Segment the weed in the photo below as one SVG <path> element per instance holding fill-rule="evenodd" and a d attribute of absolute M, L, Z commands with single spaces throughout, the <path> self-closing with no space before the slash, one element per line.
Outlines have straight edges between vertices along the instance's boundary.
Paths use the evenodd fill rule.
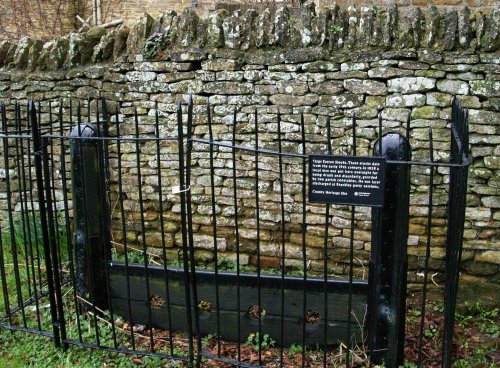
<path fill-rule="evenodd" d="M 339 34 L 341 32 L 342 28 L 338 25 L 332 25 L 331 30 L 334 35 Z"/>
<path fill-rule="evenodd" d="M 433 304 L 433 306 L 432 308 L 434 312 L 443 313 L 444 311 L 444 303 L 440 301 L 435 301 L 431 304 Z"/>
<path fill-rule="evenodd" d="M 144 264 L 145 262 L 145 260 L 144 253 L 139 251 L 128 252 L 128 262 L 131 263 Z"/>
<path fill-rule="evenodd" d="M 209 334 L 202 338 L 202 348 L 205 349 L 213 344 L 216 338 L 216 335 L 214 334 Z"/>
<path fill-rule="evenodd" d="M 237 271 L 237 263 L 234 261 L 224 257 L 218 260 L 218 267 L 225 270 L 232 271 Z"/>
<path fill-rule="evenodd" d="M 212 308 L 212 307 L 211 303 L 205 300 L 200 300 L 198 303 L 198 310 L 201 312 L 210 312 Z"/>
<path fill-rule="evenodd" d="M 43 249 L 43 241 L 41 221 L 39 212 L 31 212 L 26 215 L 16 214 L 13 220 L 13 227 L 11 228 L 6 214 L 0 214 L 1 234 L 1 242 L 3 249 L 7 251 L 7 257 L 12 256 L 13 245 L 16 247 L 18 257 L 23 257 L 30 256 L 44 258 Z M 66 223 L 64 217 L 61 213 L 56 213 L 54 224 L 56 232 L 55 237 L 57 250 L 62 262 L 67 261 L 68 255 L 68 240 L 66 230 Z"/>
<path fill-rule="evenodd" d="M 416 323 L 420 321 L 421 314 L 421 310 L 417 308 L 408 308 L 406 319 L 407 323 Z"/>
<path fill-rule="evenodd" d="M 417 364 L 410 362 L 405 362 L 404 365 L 400 366 L 400 368 L 418 368 Z"/>
<path fill-rule="evenodd" d="M 306 314 L 306 322 L 309 324 L 315 324 L 319 323 L 321 318 L 320 317 L 319 313 L 315 311 L 309 310 Z"/>
<path fill-rule="evenodd" d="M 158 56 L 162 57 L 166 56 L 164 51 L 163 51 L 166 46 L 170 40 L 171 36 L 161 33 L 154 33 L 148 37 L 145 41 L 142 48 L 143 54 L 146 59 L 152 59 Z"/>
<path fill-rule="evenodd" d="M 257 332 L 249 335 L 246 342 L 246 345 L 251 347 L 257 352 L 261 349 L 267 349 L 272 347 L 275 345 L 275 341 L 267 334 L 264 334 L 261 340 L 259 332 Z"/>
<path fill-rule="evenodd" d="M 262 320 L 265 317 L 266 313 L 265 309 L 261 307 L 258 306 L 260 305 L 253 305 L 249 308 L 248 313 L 249 317 L 253 319 L 259 319 L 259 316 Z"/>
<path fill-rule="evenodd" d="M 298 344 L 292 344 L 289 348 L 288 352 L 291 359 L 292 358 L 296 355 L 294 354 L 301 354 L 303 349 L 302 345 Z"/>
<path fill-rule="evenodd" d="M 424 335 L 428 338 L 432 338 L 438 335 L 438 331 L 437 327 L 433 324 L 430 324 L 426 331 L 425 331 Z"/>
<path fill-rule="evenodd" d="M 301 268 L 300 270 L 293 270 L 289 271 L 289 275 L 291 276 L 302 277 L 304 276 L 304 272 Z"/>
<path fill-rule="evenodd" d="M 488 309 L 482 306 L 479 300 L 474 303 L 465 302 L 465 312 L 457 312 L 457 320 L 460 327 L 464 328 L 473 323 L 481 330 L 493 338 L 498 338 L 500 335 L 500 327 L 497 322 L 497 318 L 499 317 L 499 308 Z"/>

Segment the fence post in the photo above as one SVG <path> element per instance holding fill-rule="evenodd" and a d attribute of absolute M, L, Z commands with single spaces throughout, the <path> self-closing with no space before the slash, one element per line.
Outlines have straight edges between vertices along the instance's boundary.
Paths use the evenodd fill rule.
<path fill-rule="evenodd" d="M 388 163 L 386 167 L 386 177 L 384 207 L 372 209 L 372 236 L 369 275 L 369 281 L 370 289 L 368 301 L 367 331 L 368 335 L 368 347 L 373 363 L 385 363 L 388 368 L 401 366 L 404 361 L 404 344 L 407 270 L 408 265 L 407 256 L 407 247 L 409 211 L 409 181 L 410 165 L 401 163 Z M 375 144 L 374 151 L 374 156 L 384 156 L 389 160 L 408 161 L 411 155 L 409 142 L 403 135 L 393 132 L 384 134 Z"/>
<path fill-rule="evenodd" d="M 71 158 L 74 222 L 75 226 L 74 235 L 75 240 L 76 288 L 78 296 L 86 299 L 90 298 L 93 306 L 104 310 L 108 308 L 108 297 L 106 287 L 106 269 L 109 256 L 110 245 L 104 218 L 105 214 L 110 212 L 105 208 L 108 204 L 103 195 L 102 186 L 105 179 L 99 159 L 103 156 L 99 153 L 100 147 L 96 125 L 89 123 L 81 123 L 80 118 L 77 126 L 71 131 L 70 148 Z"/>
<path fill-rule="evenodd" d="M 468 110 L 463 109 L 456 97 L 452 105 L 452 116 L 451 123 L 452 129 L 450 162 L 460 166 L 450 167 L 450 172 L 448 200 L 448 221 L 445 266 L 444 311 L 443 344 L 443 355 L 442 368 L 452 367 L 452 357 L 455 316 L 459 277 L 460 265 L 462 253 L 463 238 L 466 202 L 469 159 L 469 143 Z"/>

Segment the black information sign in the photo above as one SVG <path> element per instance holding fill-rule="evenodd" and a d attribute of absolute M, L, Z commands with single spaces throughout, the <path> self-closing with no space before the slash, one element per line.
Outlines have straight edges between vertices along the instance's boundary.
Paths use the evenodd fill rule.
<path fill-rule="evenodd" d="M 383 207 L 385 178 L 385 170 L 386 160 L 382 157 L 367 157 L 345 156 L 319 155 L 309 155 L 309 201 L 313 203 L 338 204 L 344 204 L 377 207 Z"/>

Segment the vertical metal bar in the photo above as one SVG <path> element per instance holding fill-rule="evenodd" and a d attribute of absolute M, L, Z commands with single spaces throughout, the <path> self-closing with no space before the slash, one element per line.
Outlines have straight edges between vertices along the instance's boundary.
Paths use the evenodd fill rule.
<path fill-rule="evenodd" d="M 468 118 L 469 110 L 463 108 L 457 98 L 455 97 L 456 102 L 459 108 L 461 125 L 460 126 L 460 136 L 461 148 L 459 151 L 460 162 L 464 165 L 467 161 L 467 167 L 461 167 L 459 176 L 461 185 L 461 205 L 462 207 L 459 213 L 458 221 L 460 227 L 459 232 L 460 236 L 459 237 L 462 241 L 457 246 L 458 249 L 457 270 L 461 262 L 463 247 L 462 247 L 465 216 L 465 211 L 467 191 L 469 156 L 468 154 L 469 150 L 469 131 Z M 457 296 L 460 273 L 456 272 L 454 276 L 454 292 L 451 299 L 452 305 L 452 325 L 454 325 L 455 312 L 456 308 Z"/>
<path fill-rule="evenodd" d="M 447 242 L 445 262 L 446 267 L 445 276 L 444 305 L 444 314 L 445 318 L 443 331 L 442 352 L 442 367 L 445 368 L 451 367 L 451 361 L 453 330 L 454 329 L 449 316 L 452 312 L 452 304 L 449 299 L 453 297 L 453 274 L 457 272 L 456 255 L 456 247 L 455 243 L 456 239 L 457 220 L 459 195 L 457 194 L 460 189 L 458 186 L 460 181 L 458 175 L 458 171 L 450 167 L 449 192 L 448 205 Z M 459 152 L 459 148 L 456 141 L 460 139 L 460 120 L 459 107 L 455 97 L 452 102 L 451 121 L 451 139 L 450 162 L 456 163 L 460 162 Z M 448 267 L 453 268 L 448 271 Z"/>
<path fill-rule="evenodd" d="M 350 232 L 349 255 L 349 276 L 348 299 L 347 320 L 346 359 L 346 367 L 350 366 L 351 353 L 352 347 L 351 322 L 352 324 L 352 295 L 353 291 L 352 287 L 353 281 L 353 270 L 354 248 L 355 215 L 356 207 L 351 205 Z M 356 119 L 357 117 L 353 114 L 352 125 L 353 149 L 353 156 L 357 155 Z"/>
<path fill-rule="evenodd" d="M 109 272 L 109 262 L 111 259 L 110 217 L 109 182 L 109 174 L 108 139 L 109 134 L 106 104 L 104 99 L 102 99 L 102 123 L 103 127 L 101 136 L 100 124 L 101 124 L 99 109 L 99 100 L 96 100 L 96 123 L 99 138 L 104 137 L 104 139 L 99 139 L 97 153 L 98 159 L 97 159 L 99 179 L 99 186 L 101 201 L 102 216 L 101 223 L 101 232 L 102 236 L 100 253 L 102 258 L 101 263 L 104 273 L 107 301 L 107 306 L 109 310 L 111 328 L 112 334 L 113 346 L 117 348 L 115 321 L 112 302 L 111 301 L 111 292 Z"/>
<path fill-rule="evenodd" d="M 4 301 L 4 305 L 5 313 L 7 317 L 9 325 L 12 325 L 13 321 L 12 320 L 10 304 L 8 290 L 5 268 L 4 249 L 3 251 L 4 245 L 2 233 L 2 224 L 0 221 L 0 279 L 2 286 L 2 292 Z M 4 118 L 4 109 L 5 109 L 3 101 L 0 101 L 1 116 L 2 122 L 2 134 L 7 135 L 7 131 L 5 131 L 3 122 Z M 2 144 L 5 144 L 5 142 L 2 138 Z M 8 168 L 5 169 L 8 170 Z"/>
<path fill-rule="evenodd" d="M 84 170 L 82 125 L 81 112 L 81 105 L 79 101 L 77 109 L 77 132 L 76 145 L 78 153 L 76 158 L 78 162 L 73 162 L 73 171 L 72 175 L 74 180 L 73 185 L 73 191 L 80 189 L 81 204 L 82 208 L 78 209 L 77 202 L 74 202 L 73 208 L 75 213 L 74 216 L 82 216 L 80 221 L 77 220 L 75 224 L 75 238 L 77 243 L 79 238 L 83 238 L 83 243 L 79 245 L 83 247 L 82 254 L 77 255 L 77 276 L 81 278 L 82 288 L 83 288 L 84 279 L 87 275 L 90 286 L 90 290 L 91 304 L 96 343 L 99 348 L 100 344 L 100 338 L 99 329 L 97 321 L 96 295 L 96 288 L 94 276 L 94 268 L 93 259 L 90 247 L 91 247 L 89 225 L 87 198 L 87 179 Z M 78 227 L 83 225 L 83 234 L 79 233 Z M 77 165 L 80 169 L 80 175 L 77 175 Z M 90 130 L 90 124 L 84 127 Z M 74 200 L 78 198 L 74 195 Z M 75 182 L 79 179 L 80 183 Z M 83 213 L 78 214 L 79 210 Z M 87 300 L 82 298 L 83 302 Z M 76 287 L 80 287 L 77 283 Z"/>
<path fill-rule="evenodd" d="M 74 270 L 73 244 L 71 234 L 70 216 L 69 215 L 67 179 L 66 172 L 66 148 L 64 143 L 64 139 L 60 138 L 60 153 L 61 175 L 64 207 L 65 227 L 67 246 L 69 263 L 70 277 L 74 286 L 76 284 L 76 280 Z M 64 120 L 63 113 L 63 101 L 60 99 L 59 108 L 59 133 L 62 138 L 64 134 L 63 121 Z M 77 328 L 79 341 L 82 342 L 81 329 L 80 315 L 77 311 L 76 316 Z M 69 120 L 71 129 L 72 123 L 72 103 L 70 100 Z M 73 286 L 73 296 L 75 301 L 75 305 L 77 305 L 77 297 L 76 288 Z"/>
<path fill-rule="evenodd" d="M 2 286 L 2 290 L 4 302 L 5 313 L 8 319 L 9 326 L 13 324 L 10 308 L 10 303 L 9 299 L 6 275 L 5 268 L 5 261 L 4 257 L 3 246 L 2 227 L 0 222 L 0 278 Z"/>
<path fill-rule="evenodd" d="M 285 262 L 286 258 L 285 237 L 285 221 L 284 198 L 283 168 L 282 146 L 281 131 L 281 115 L 278 110 L 277 121 L 278 147 L 279 154 L 278 158 L 279 164 L 280 197 L 281 230 L 281 287 L 280 310 L 281 319 L 280 332 L 280 367 L 283 367 L 284 360 L 284 353 L 285 315 L 284 317 L 285 309 Z"/>
<path fill-rule="evenodd" d="M 59 329 L 59 323 L 57 313 L 54 287 L 54 283 L 51 256 L 50 252 L 49 237 L 47 218 L 47 211 L 45 199 L 44 188 L 43 166 L 42 161 L 42 144 L 40 132 L 38 124 L 36 107 L 33 101 L 31 101 L 29 107 L 30 120 L 31 124 L 33 140 L 34 158 L 36 173 L 37 189 L 38 201 L 40 212 L 41 229 L 42 233 L 44 253 L 50 304 L 50 308 L 55 346 L 60 348 L 61 344 Z"/>
<path fill-rule="evenodd" d="M 24 166 L 22 162 L 23 153 L 22 148 L 23 138 L 15 138 L 15 146 L 16 156 L 15 161 L 17 164 L 17 173 L 18 191 L 20 208 L 22 239 L 24 247 L 24 259 L 26 266 L 26 275 L 28 282 L 27 284 L 28 288 L 28 296 L 32 297 L 31 283 L 29 282 L 31 278 L 30 274 L 29 259 L 28 241 L 24 207 L 23 204 L 24 203 L 25 187 L 23 187 L 22 179 L 24 171 Z M 21 118 L 21 111 L 20 106 L 16 101 L 15 108 L 15 130 L 20 137 L 22 135 L 20 122 Z M 20 148 L 19 142 L 21 142 L 21 146 Z"/>
<path fill-rule="evenodd" d="M 54 232 L 55 236 L 55 240 L 57 256 L 59 266 L 62 262 L 60 244 L 60 231 L 59 227 L 58 214 L 55 189 L 55 175 L 56 167 L 55 169 L 54 150 L 54 146 L 50 140 L 50 160 L 48 162 L 51 166 L 49 171 L 52 185 L 51 186 L 52 191 L 51 196 L 54 200 L 53 201 L 53 207 L 55 230 Z M 52 135 L 53 133 L 53 123 L 54 125 L 52 110 L 52 104 L 49 99 L 49 134 Z M 58 273 L 62 271 L 59 267 Z"/>
<path fill-rule="evenodd" d="M 137 176 L 140 214 L 142 238 L 142 248 L 144 261 L 147 301 L 148 325 L 150 329 L 150 350 L 154 352 L 154 341 L 152 321 L 151 298 L 149 274 L 149 262 L 147 250 L 146 233 L 145 225 L 144 208 L 142 188 L 142 175 L 140 157 L 141 151 L 139 137 L 139 123 L 138 121 L 137 108 L 134 112 L 135 130 L 135 134 L 136 142 L 135 140 L 136 156 Z"/>
<path fill-rule="evenodd" d="M 374 145 L 373 154 L 375 155 L 376 146 L 380 155 L 382 155 L 383 149 L 383 134 L 382 115 L 383 114 L 379 113 L 378 118 L 378 139 Z M 374 213 L 372 210 L 372 224 L 377 222 L 376 226 L 379 230 L 377 235 L 378 239 L 382 239 L 383 233 L 382 235 L 383 228 L 382 224 L 383 218 L 380 216 L 374 217 Z M 373 273 L 369 271 L 369 285 L 376 290 L 374 294 L 380 292 L 380 286 L 378 282 L 372 279 Z M 372 359 L 374 353 L 373 351 L 374 344 L 369 343 L 368 345 L 369 355 Z M 368 318 L 367 325 L 369 325 L 368 330 L 373 326 L 369 324 L 370 313 L 373 311 L 368 309 Z M 373 310 L 377 309 L 375 298 L 372 303 Z M 379 256 L 374 262 L 377 265 L 381 264 Z M 370 363 L 370 367 L 374 366 L 373 365 L 373 361 L 371 358 Z"/>
<path fill-rule="evenodd" d="M 368 341 L 368 346 L 371 353 L 371 361 L 378 364 L 383 361 L 389 367 L 396 367 L 403 364 L 406 297 L 408 223 L 409 213 L 409 184 L 410 166 L 405 163 L 386 164 L 385 198 L 383 208 L 372 208 L 372 242 L 370 260 L 369 280 L 370 288 L 368 300 L 368 317 L 367 321 Z M 380 143 L 376 142 L 374 149 L 374 156 L 384 156 L 389 160 L 408 161 L 410 157 L 410 146 L 406 138 L 399 133 L 392 132 L 383 134 L 383 151 L 379 152 Z"/>
<path fill-rule="evenodd" d="M 7 135 L 8 133 L 7 129 L 6 131 L 7 124 L 6 109 L 4 101 L 0 101 L 0 115 L 2 123 L 2 127 L 1 127 L 3 136 L 4 135 Z M 4 122 L 5 120 L 5 124 Z"/>
<path fill-rule="evenodd" d="M 41 101 L 39 100 L 37 104 L 38 106 L 38 112 L 37 110 L 38 117 L 39 129 L 41 135 L 42 127 L 42 121 L 41 117 L 42 111 Z"/>
<path fill-rule="evenodd" d="M 325 213 L 324 235 L 323 254 L 324 259 L 323 262 L 323 293 L 324 315 L 324 321 L 323 332 L 324 336 L 323 341 L 323 347 L 324 351 L 323 358 L 323 367 L 326 368 L 327 366 L 328 338 L 328 245 L 329 233 L 330 211 L 330 204 L 326 204 Z M 331 127 L 330 118 L 328 115 L 327 120 L 327 150 L 328 155 L 332 155 L 331 132 Z"/>
<path fill-rule="evenodd" d="M 302 333 L 302 368 L 305 368 L 306 356 L 306 335 L 307 313 L 307 255 L 306 240 L 307 222 L 306 213 L 307 209 L 306 204 L 307 182 L 306 162 L 307 160 L 305 156 L 302 160 L 302 226 L 301 224 L 302 240 L 303 276 L 303 304 L 302 306 L 303 310 Z M 301 124 L 302 155 L 306 155 L 305 125 L 303 113 L 301 113 Z"/>
<path fill-rule="evenodd" d="M 5 309 L 5 313 L 9 321 L 9 325 L 12 325 L 12 317 L 10 311 L 9 290 L 7 286 L 7 279 L 5 271 L 5 261 L 3 253 L 3 249 L 4 245 L 3 242 L 2 229 L 2 225 L 0 222 L 0 273 L 2 284 L 2 290 L 4 302 Z M 7 135 L 7 131 L 4 129 L 7 125 L 7 119 L 5 111 L 5 106 L 3 102 L 4 101 L 0 101 L 0 117 L 2 121 L 2 134 Z M 2 139 L 2 145 L 5 145 L 5 139 Z M 5 166 L 5 171 L 9 170 L 9 166 Z M 5 154 L 5 148 L 4 150 L 4 156 Z"/>
<path fill-rule="evenodd" d="M 91 97 L 87 98 L 87 121 L 90 125 L 91 121 L 91 102 L 90 98 Z M 98 126 L 97 128 L 99 128 Z"/>
<path fill-rule="evenodd" d="M 452 366 L 452 346 L 454 329 L 456 302 L 459 277 L 459 269 L 462 252 L 467 186 L 468 169 L 466 164 L 468 163 L 468 114 L 461 106 L 456 97 L 453 102 L 452 111 L 452 129 L 450 162 L 465 165 L 461 167 L 450 167 L 450 174 L 448 208 L 448 223 L 447 236 L 445 281 L 444 308 L 443 348 L 442 367 L 447 368 Z M 460 148 L 455 141 L 455 140 L 459 140 Z"/>
<path fill-rule="evenodd" d="M 259 335 L 258 348 L 258 364 L 262 365 L 262 343 L 261 345 L 262 337 L 262 306 L 261 283 L 261 269 L 260 246 L 260 215 L 259 192 L 259 151 L 258 153 L 259 145 L 258 120 L 257 108 L 254 112 L 255 147 L 255 155 L 254 159 L 255 167 L 255 182 L 256 214 L 256 237 L 257 265 L 257 284 L 258 292 L 257 290 L 258 308 L 258 329 Z"/>
<path fill-rule="evenodd" d="M 22 207 L 24 204 L 24 209 L 26 221 L 26 226 L 28 238 L 28 249 L 31 262 L 30 262 L 34 293 L 35 311 L 38 329 L 42 330 L 41 324 L 39 304 L 39 298 L 37 282 L 36 278 L 35 261 L 33 254 L 33 235 L 30 226 L 29 210 L 28 205 L 29 200 L 27 192 L 31 193 L 32 182 L 30 180 L 30 189 L 27 189 L 25 152 L 24 149 L 24 145 L 21 146 L 21 165 L 23 168 L 22 172 L 23 191 L 25 198 L 21 205 Z M 27 156 L 30 157 L 30 152 L 29 145 L 30 137 L 27 140 Z M 28 125 L 29 116 L 27 106 L 26 115 L 26 122 Z M 27 170 L 31 171 L 31 165 L 28 165 Z M 31 207 L 32 213 L 34 217 L 34 208 Z M 21 123 L 19 123 L 19 131 L 21 131 Z M 39 284 L 41 290 L 43 286 Z"/>
<path fill-rule="evenodd" d="M 232 157 L 233 189 L 233 195 L 234 217 L 235 222 L 234 229 L 235 233 L 236 251 L 237 294 L 237 350 L 238 348 L 237 355 L 238 362 L 241 362 L 241 319 L 240 280 L 240 242 L 239 231 L 238 208 L 237 185 L 236 175 L 237 175 L 236 145 L 236 135 L 237 113 L 237 109 L 235 106 L 233 114 Z"/>
<path fill-rule="evenodd" d="M 132 349 L 136 350 L 134 331 L 134 321 L 131 304 L 131 291 L 129 265 L 127 237 L 127 230 L 125 218 L 124 196 L 122 174 L 122 163 L 121 142 L 122 138 L 120 132 L 120 124 L 119 122 L 118 107 L 115 115 L 116 125 L 117 147 L 118 183 L 118 192 L 121 216 L 121 224 L 123 248 L 125 263 L 126 283 L 128 316 L 130 320 L 129 326 L 130 330 L 131 342 Z"/>
<path fill-rule="evenodd" d="M 411 113 L 408 113 L 406 125 L 406 138 L 409 143 L 410 140 L 410 133 L 411 117 Z"/>
<path fill-rule="evenodd" d="M 30 190 L 29 193 L 31 209 L 32 209 L 32 222 L 33 226 L 35 243 L 36 255 L 37 266 L 38 280 L 38 285 L 40 285 L 40 291 L 44 290 L 43 289 L 42 276 L 41 263 L 40 261 L 42 257 L 40 251 L 38 226 L 35 208 L 34 193 L 33 195 L 34 190 Z M 27 147 L 28 167 L 29 167 L 28 174 L 28 179 L 33 189 L 33 185 L 34 181 L 32 173 L 32 168 L 34 164 L 32 161 L 32 145 L 31 141 L 34 137 L 30 137 L 32 138 L 27 140 Z M 31 131 L 31 116 L 29 112 L 30 106 L 30 102 L 28 102 L 27 111 L 27 116 L 28 130 Z"/>
<path fill-rule="evenodd" d="M 168 260 L 166 250 L 166 245 L 164 221 L 163 214 L 164 214 L 163 201 L 163 189 L 161 171 L 160 137 L 159 126 L 159 121 L 158 104 L 156 101 L 155 112 L 155 124 L 156 146 L 157 171 L 158 191 L 158 195 L 159 205 L 162 248 L 162 255 L 164 262 L 164 280 L 166 300 L 167 310 L 167 321 L 169 328 L 169 339 L 170 355 L 174 356 L 172 332 L 172 326 L 171 309 L 169 285 L 168 274 Z"/>
<path fill-rule="evenodd" d="M 427 281 L 429 267 L 430 251 L 430 244 L 432 229 L 433 196 L 434 174 L 434 167 L 429 166 L 430 174 L 428 192 L 428 209 L 426 229 L 427 233 L 426 240 L 426 249 L 423 282 L 423 289 L 422 294 L 420 327 L 418 345 L 418 363 L 419 367 L 422 367 L 423 359 L 423 342 L 425 314 L 426 313 L 425 309 L 427 292 Z M 430 161 L 434 163 L 433 140 L 432 127 L 429 127 L 429 151 Z"/>
<path fill-rule="evenodd" d="M 378 129 L 378 146 L 379 152 L 383 152 L 383 143 L 382 134 L 383 130 L 382 125 L 382 118 L 381 114 L 379 114 Z M 408 141 L 408 138 L 407 139 Z"/>
<path fill-rule="evenodd" d="M 213 244 L 214 246 L 214 257 L 215 289 L 216 310 L 217 350 L 217 355 L 220 356 L 220 350 L 221 346 L 220 339 L 220 313 L 219 292 L 218 269 L 218 257 L 217 234 L 217 227 L 216 204 L 214 178 L 214 161 L 213 144 L 210 144 L 209 147 L 210 176 L 211 199 L 212 219 Z M 212 117 L 210 104 L 207 103 L 207 111 L 208 123 L 209 139 L 211 143 L 213 143 Z"/>
<path fill-rule="evenodd" d="M 460 176 L 462 191 L 461 189 L 462 200 L 461 198 L 462 209 L 459 214 L 459 226 L 461 226 L 460 235 L 461 242 L 458 246 L 458 265 L 460 265 L 463 249 L 462 245 L 463 241 L 463 230 L 465 218 L 465 210 L 467 191 L 469 157 L 468 153 L 469 149 L 469 131 L 468 118 L 469 110 L 463 108 L 457 98 L 455 97 L 456 102 L 459 107 L 460 115 L 460 120 L 462 123 L 460 126 L 460 133 L 461 149 L 459 152 L 460 162 L 464 165 L 467 161 L 467 167 L 461 167 L 461 172 Z M 454 320 L 457 298 L 458 286 L 460 276 L 460 272 L 456 272 L 454 285 L 455 289 L 452 300 L 453 306 L 453 324 Z"/>
<path fill-rule="evenodd" d="M 192 99 L 190 95 L 188 106 L 187 147 L 187 155 L 186 160 L 187 166 L 185 171 L 184 154 L 184 148 L 182 112 L 182 106 L 180 100 L 177 105 L 178 150 L 179 170 L 179 181 L 180 185 L 182 244 L 184 273 L 185 293 L 186 313 L 188 329 L 188 344 L 189 364 L 193 364 L 195 358 L 194 353 L 193 338 L 192 313 L 194 313 L 195 329 L 197 346 L 196 361 L 197 367 L 200 367 L 201 351 L 201 336 L 199 326 L 199 315 L 197 307 L 196 270 L 193 239 L 192 236 L 192 215 L 190 183 L 191 167 L 191 147 L 192 111 Z M 194 308 L 192 308 L 190 286 L 190 278 L 192 281 L 192 291 Z M 185 194 L 187 189 L 187 197 Z M 188 186 L 186 188 L 186 181 Z"/>
<path fill-rule="evenodd" d="M 9 163 L 9 152 L 8 129 L 5 107 L 5 105 L 2 105 L 2 128 L 5 133 L 3 140 L 3 154 L 5 173 L 6 192 L 7 210 L 9 226 L 10 238 L 14 272 L 18 306 L 21 310 L 23 324 L 26 328 L 26 321 L 25 308 L 23 302 L 22 292 L 19 269 L 17 240 L 15 236 L 15 226 L 13 216 L 14 209 L 12 205 L 12 201 L 11 181 Z"/>
<path fill-rule="evenodd" d="M 49 143 L 47 137 L 42 137 L 42 157 L 44 169 L 45 194 L 47 209 L 49 240 L 51 251 L 52 261 L 54 273 L 54 286 L 57 305 L 58 317 L 58 322 L 61 335 L 62 345 L 63 349 L 67 349 L 67 344 L 65 343 L 66 333 L 63 304 L 60 277 L 59 271 L 60 269 L 56 242 L 56 238 L 54 222 L 54 215 L 52 211 L 51 185 L 51 181 L 49 165 L 49 160 L 47 147 Z"/>
<path fill-rule="evenodd" d="M 109 144 L 109 140 L 105 139 L 103 142 L 104 168 L 106 169 L 104 173 L 104 187 L 107 194 L 105 200 L 109 207 L 110 199 L 110 175 Z M 101 102 L 101 108 L 103 131 L 104 137 L 109 138 L 109 127 L 108 114 L 106 100 L 102 97 Z M 108 243 L 109 243 L 111 234 L 109 229 L 111 225 L 110 224 L 109 213 L 108 218 L 106 233 Z M 97 101 L 97 107 L 98 105 L 98 100 Z"/>

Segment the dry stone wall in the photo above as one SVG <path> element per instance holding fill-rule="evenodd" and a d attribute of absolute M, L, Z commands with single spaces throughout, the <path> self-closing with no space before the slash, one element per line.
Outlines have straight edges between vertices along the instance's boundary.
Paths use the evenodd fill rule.
<path fill-rule="evenodd" d="M 471 152 L 473 163 L 470 170 L 463 261 L 464 278 L 475 280 L 479 277 L 497 282 L 500 259 L 499 229 L 500 225 L 500 152 L 499 9 L 488 15 L 465 8 L 458 11 L 442 12 L 433 7 L 402 12 L 396 7 L 331 8 L 317 15 L 309 5 L 297 18 L 284 7 L 273 16 L 269 13 L 216 11 L 203 21 L 190 9 L 179 15 L 170 11 L 155 19 L 145 15 L 130 29 L 125 26 L 108 31 L 97 27 L 85 34 L 73 34 L 45 43 L 23 38 L 18 44 L 0 43 L 0 98 L 10 105 L 15 100 L 61 98 L 67 108 L 69 98 L 107 98 L 111 110 L 118 108 L 121 134 L 134 133 L 134 108 L 138 110 L 141 133 L 153 136 L 155 109 L 160 113 L 162 135 L 176 135 L 175 103 L 193 93 L 195 108 L 194 134 L 198 137 L 208 137 L 205 103 L 214 106 L 214 138 L 229 141 L 232 136 L 232 114 L 236 108 L 238 143 L 254 146 L 253 113 L 257 109 L 259 117 L 260 147 L 277 149 L 277 112 L 282 113 L 284 150 L 300 152 L 300 114 L 304 114 L 308 153 L 326 152 L 326 120 L 331 117 L 333 146 L 336 153 L 348 153 L 352 147 L 352 115 L 357 116 L 358 154 L 369 154 L 376 138 L 379 113 L 386 130 L 402 130 L 409 114 L 412 120 L 410 134 L 414 160 L 428 160 L 428 127 L 434 128 L 435 160 L 447 161 L 450 136 L 448 124 L 452 99 L 456 96 L 469 111 Z M 261 253 L 264 268 L 279 266 L 281 240 L 278 168 L 277 159 L 262 156 L 259 162 L 262 234 Z M 208 261 L 213 258 L 208 150 L 206 146 L 196 145 L 193 155 L 193 188 L 195 239 L 198 259 Z M 231 152 L 220 148 L 215 154 L 215 186 L 219 258 L 235 259 Z M 411 280 L 418 281 L 425 254 L 428 170 L 414 167 L 412 171 L 411 218 L 409 244 Z M 253 155 L 239 152 L 237 166 L 243 263 L 255 263 L 255 195 L 253 191 L 255 166 Z M 288 267 L 301 267 L 301 160 L 285 160 L 286 243 Z M 178 254 L 180 243 L 178 198 L 168 192 L 177 181 L 176 144 L 164 142 L 161 147 L 163 175 L 166 242 L 170 256 Z M 147 242 L 152 248 L 160 246 L 157 165 L 154 145 L 145 144 L 141 149 Z M 448 171 L 441 169 L 436 173 L 431 250 L 431 268 L 439 273 L 444 267 Z M 142 228 L 133 224 L 139 217 L 134 145 L 123 145 L 122 150 L 129 244 L 142 244 Z M 350 225 L 348 209 L 336 206 L 330 223 L 329 266 L 333 274 L 345 273 L 348 258 Z M 322 269 L 324 205 L 308 205 L 307 265 L 314 271 Z M 356 215 L 356 271 L 361 277 L 366 270 L 370 246 L 370 210 L 360 208 Z M 117 148 L 112 144 L 113 189 L 116 204 Z M 114 206 L 115 242 L 121 243 L 120 211 Z"/>

